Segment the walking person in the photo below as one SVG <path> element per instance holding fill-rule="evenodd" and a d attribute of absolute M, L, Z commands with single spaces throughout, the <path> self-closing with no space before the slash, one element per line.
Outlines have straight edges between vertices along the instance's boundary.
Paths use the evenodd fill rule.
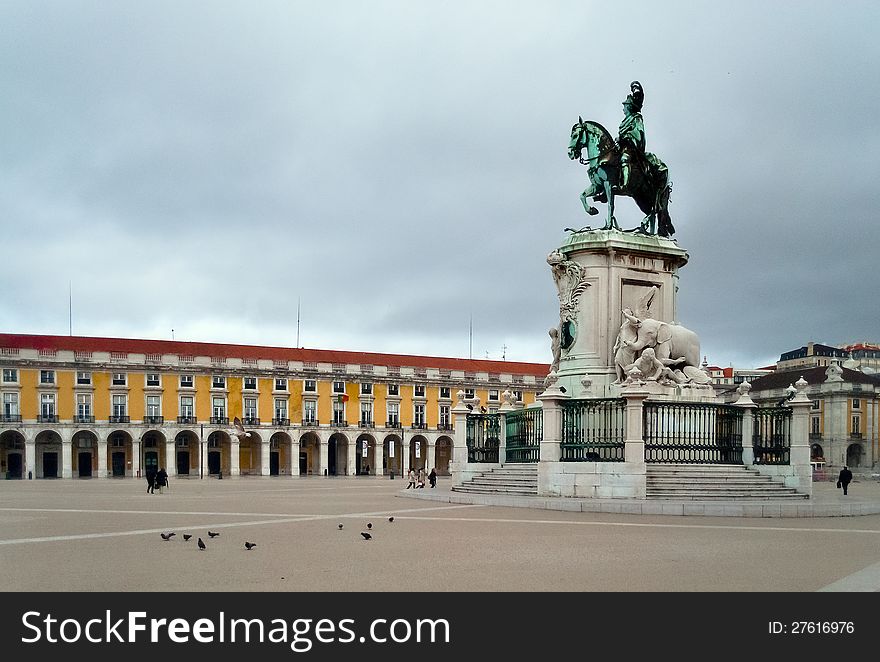
<path fill-rule="evenodd" d="M 845 465 L 841 471 L 840 471 L 837 483 L 837 487 L 843 489 L 843 494 L 847 496 L 848 490 L 848 486 L 851 481 L 853 477 L 852 472 Z"/>
<path fill-rule="evenodd" d="M 425 472 L 423 468 L 419 468 L 418 473 L 418 481 L 417 488 L 425 488 Z"/>
<path fill-rule="evenodd" d="M 156 475 L 155 480 L 155 484 L 160 488 L 160 493 L 164 493 L 164 488 L 168 486 L 168 475 L 163 466 Z"/>
<path fill-rule="evenodd" d="M 408 475 L 408 484 L 406 489 L 415 488 L 416 480 L 415 472 L 410 468 Z"/>
<path fill-rule="evenodd" d="M 436 471 L 434 467 L 432 467 L 432 469 L 429 475 L 428 474 L 428 479 L 430 483 L 431 488 L 435 488 L 436 487 L 437 475 Z"/>
<path fill-rule="evenodd" d="M 148 468 L 145 473 L 147 484 L 147 493 L 153 494 L 154 492 L 156 475 L 156 471 L 152 468 Z"/>

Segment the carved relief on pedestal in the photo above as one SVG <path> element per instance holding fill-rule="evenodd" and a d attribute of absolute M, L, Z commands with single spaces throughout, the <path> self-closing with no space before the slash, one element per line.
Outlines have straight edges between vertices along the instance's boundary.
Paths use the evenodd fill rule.
<path fill-rule="evenodd" d="M 579 302 L 582 294 L 590 285 L 587 279 L 586 271 L 582 266 L 571 260 L 566 259 L 560 251 L 554 250 L 547 257 L 558 292 L 560 318 L 557 336 L 552 339 L 554 344 L 558 342 L 562 351 L 568 350 L 573 344 L 577 326 L 577 318 L 580 311 Z M 554 346 L 554 364 L 556 359 Z"/>

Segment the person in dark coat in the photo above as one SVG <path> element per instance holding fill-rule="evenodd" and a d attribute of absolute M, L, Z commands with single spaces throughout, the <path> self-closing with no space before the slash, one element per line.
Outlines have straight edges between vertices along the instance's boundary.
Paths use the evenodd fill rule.
<path fill-rule="evenodd" d="M 145 473 L 147 484 L 147 493 L 154 493 L 155 484 L 156 476 L 156 471 L 151 468 L 146 470 L 146 475 Z"/>
<path fill-rule="evenodd" d="M 430 474 L 429 472 L 428 478 L 431 488 L 435 488 L 436 486 L 437 474 L 435 468 L 432 467 Z"/>
<path fill-rule="evenodd" d="M 160 488 L 160 493 L 164 492 L 164 488 L 168 486 L 168 475 L 163 466 L 156 475 L 155 481 L 155 485 Z"/>
<path fill-rule="evenodd" d="M 838 487 L 841 487 L 843 490 L 843 494 L 847 495 L 848 486 L 851 481 L 853 476 L 851 471 L 845 465 L 844 468 L 840 471 L 838 479 Z"/>

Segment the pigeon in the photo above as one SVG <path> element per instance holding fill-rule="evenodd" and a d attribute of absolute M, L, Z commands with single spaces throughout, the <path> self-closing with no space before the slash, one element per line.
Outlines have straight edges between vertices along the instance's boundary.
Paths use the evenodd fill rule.
<path fill-rule="evenodd" d="M 167 541 L 171 540 L 172 536 L 177 535 L 173 532 L 167 534 L 165 533 L 160 533 L 161 538 L 165 541 Z"/>
<path fill-rule="evenodd" d="M 388 519 L 389 522 L 393 522 L 394 521 L 394 517 L 392 516 L 391 515 Z"/>
<path fill-rule="evenodd" d="M 186 542 L 187 541 L 193 536 L 190 534 L 183 534 L 183 538 Z"/>
<path fill-rule="evenodd" d="M 256 543 L 247 542 L 247 540 L 244 544 L 244 545 L 247 550 L 251 550 L 253 547 L 257 546 Z"/>
<path fill-rule="evenodd" d="M 201 538 L 198 538 L 198 546 L 200 550 L 204 550 L 206 549 L 206 545 L 205 544 Z"/>
<path fill-rule="evenodd" d="M 370 533 L 365 532 L 361 532 L 361 534 L 366 541 L 371 540 L 372 537 Z"/>
<path fill-rule="evenodd" d="M 208 534 L 210 538 L 213 538 L 218 536 L 221 534 L 218 532 L 214 532 L 208 531 Z"/>
<path fill-rule="evenodd" d="M 240 442 L 251 437 L 251 433 L 246 431 L 245 430 L 240 419 L 236 416 L 233 421 L 234 427 L 235 428 L 233 432 Z"/>
<path fill-rule="evenodd" d="M 340 530 L 343 529 L 343 525 L 344 524 L 340 523 L 339 522 L 338 527 Z"/>
<path fill-rule="evenodd" d="M 370 522 L 367 523 L 367 528 L 370 529 L 372 528 L 372 523 Z"/>

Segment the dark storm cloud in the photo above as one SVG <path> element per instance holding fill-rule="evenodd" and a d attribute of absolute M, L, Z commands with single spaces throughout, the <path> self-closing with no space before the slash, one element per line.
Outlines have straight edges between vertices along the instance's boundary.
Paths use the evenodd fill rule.
<path fill-rule="evenodd" d="M 879 95 L 875 72 L 879 49 L 871 33 L 879 12 L 871 3 L 847 3 L 830 13 L 827 5 L 648 3 L 618 9 L 589 3 L 304 3 L 26 3 L 5 3 L 0 13 L 5 38 L 0 41 L 0 119 L 6 129 L 0 160 L 0 216 L 7 251 L 0 290 L 0 329 L 11 332 L 67 333 L 68 282 L 74 293 L 75 334 L 158 337 L 194 340 L 290 345 L 297 339 L 297 301 L 301 303 L 300 345 L 318 347 L 547 361 L 557 305 L 545 255 L 567 238 L 563 229 L 589 223 L 578 201 L 587 173 L 565 156 L 569 129 L 579 114 L 615 132 L 630 80 L 644 83 L 648 148 L 667 162 L 674 185 L 671 214 L 691 261 L 680 273 L 679 320 L 699 332 L 709 361 L 752 368 L 812 339 L 830 343 L 880 339 L 874 309 L 877 133 L 872 122 Z M 623 199 L 617 214 L 625 228 L 641 220 L 631 200 Z"/>

